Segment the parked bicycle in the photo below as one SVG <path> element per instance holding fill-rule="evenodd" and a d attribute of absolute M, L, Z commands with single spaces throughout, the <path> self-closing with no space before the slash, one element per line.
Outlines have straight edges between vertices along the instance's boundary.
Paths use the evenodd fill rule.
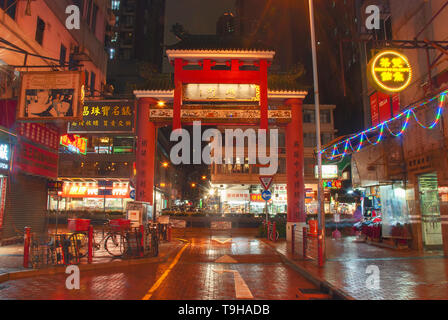
<path fill-rule="evenodd" d="M 114 219 L 109 221 L 104 224 L 109 226 L 106 232 L 104 232 L 104 226 L 101 233 L 97 232 L 93 232 L 93 237 L 92 242 L 93 250 L 100 250 L 102 245 L 107 252 L 112 256 L 117 258 L 125 255 L 129 247 L 128 242 L 128 237 L 127 233 L 130 228 L 130 221 L 123 219 Z M 77 257 L 81 258 L 86 256 L 88 252 L 88 231 L 90 224 L 90 220 L 84 219 L 69 219 L 69 229 L 74 231 L 69 237 L 72 251 Z M 100 238 L 97 237 L 101 234 Z"/>

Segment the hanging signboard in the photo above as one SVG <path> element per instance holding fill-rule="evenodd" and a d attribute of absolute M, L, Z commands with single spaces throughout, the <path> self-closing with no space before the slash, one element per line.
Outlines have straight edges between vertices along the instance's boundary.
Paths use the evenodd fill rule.
<path fill-rule="evenodd" d="M 338 178 L 338 166 L 336 165 L 322 165 L 322 179 L 334 179 Z M 318 178 L 318 166 L 315 166 L 315 177 Z"/>
<path fill-rule="evenodd" d="M 407 57 L 399 52 L 391 50 L 384 50 L 373 57 L 368 66 L 368 77 L 372 85 L 380 91 L 388 94 L 400 92 L 408 87 L 412 79 L 412 69 Z"/>
<path fill-rule="evenodd" d="M 56 119 L 64 120 L 68 121 L 80 119 L 84 96 L 84 72 L 79 71 L 56 71 L 52 72 L 21 72 L 21 84 L 17 114 L 17 120 L 42 121 L 52 121 Z"/>
<path fill-rule="evenodd" d="M 82 112 L 82 120 L 69 122 L 68 133 L 130 133 L 134 132 L 134 101 L 126 100 L 110 100 L 108 101 L 85 101 Z"/>

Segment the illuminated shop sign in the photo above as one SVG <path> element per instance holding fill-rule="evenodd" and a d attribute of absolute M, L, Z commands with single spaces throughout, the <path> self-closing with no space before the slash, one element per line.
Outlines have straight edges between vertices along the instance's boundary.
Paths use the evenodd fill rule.
<path fill-rule="evenodd" d="M 107 101 L 85 101 L 82 111 L 82 120 L 69 122 L 68 129 L 68 133 L 132 133 L 134 130 L 134 102 L 126 100 L 109 100 Z"/>
<path fill-rule="evenodd" d="M 371 60 L 368 66 L 369 70 L 368 69 L 369 78 L 373 86 L 374 86 L 379 90 L 385 93 L 396 93 L 402 91 L 408 87 L 412 79 L 412 68 L 406 56 L 396 51 L 391 50 L 387 50 L 379 53 Z"/>
<path fill-rule="evenodd" d="M 337 165 L 322 165 L 322 178 L 325 179 L 334 179 L 338 178 L 338 169 Z M 315 166 L 315 177 L 318 178 L 318 166 Z"/>
<path fill-rule="evenodd" d="M 323 188 L 326 189 L 341 189 L 342 187 L 342 181 L 340 180 L 324 180 L 323 183 Z"/>
<path fill-rule="evenodd" d="M 68 148 L 71 152 L 85 155 L 87 150 L 87 138 L 83 138 L 78 135 L 63 135 L 60 140 L 60 144 Z"/>
<path fill-rule="evenodd" d="M 104 197 L 104 195 L 100 192 L 105 189 L 100 189 L 97 183 L 69 183 L 65 182 L 61 196 L 66 197 L 85 197 L 89 198 Z M 129 198 L 129 183 L 114 183 L 110 193 L 106 197 L 117 198 Z"/>
<path fill-rule="evenodd" d="M 10 153 L 10 145 L 8 144 L 4 144 L 0 143 L 0 169 L 3 170 L 7 170 L 9 169 Z"/>

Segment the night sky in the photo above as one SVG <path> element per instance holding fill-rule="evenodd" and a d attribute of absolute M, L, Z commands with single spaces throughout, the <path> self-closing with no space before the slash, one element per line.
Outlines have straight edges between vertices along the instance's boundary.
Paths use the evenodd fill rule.
<path fill-rule="evenodd" d="M 183 25 L 188 32 L 192 34 L 216 34 L 216 23 L 219 17 L 224 13 L 230 11 L 235 13 L 235 0 L 166 0 L 165 19 L 165 32 L 164 41 L 165 45 L 170 45 L 174 44 L 178 41 L 172 32 L 170 32 L 171 26 L 177 23 Z M 164 71 L 168 70 L 169 65 L 165 58 Z"/>

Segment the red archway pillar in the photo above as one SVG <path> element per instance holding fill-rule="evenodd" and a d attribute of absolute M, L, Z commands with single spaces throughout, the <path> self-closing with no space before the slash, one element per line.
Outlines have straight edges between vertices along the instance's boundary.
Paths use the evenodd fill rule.
<path fill-rule="evenodd" d="M 287 239 L 290 240 L 291 234 L 291 227 L 294 223 L 298 227 L 306 222 L 305 201 L 304 168 L 304 155 L 303 132 L 302 99 L 288 99 L 285 103 L 291 107 L 291 121 L 286 127 L 286 160 L 287 182 Z"/>
<path fill-rule="evenodd" d="M 137 128 L 137 144 L 136 167 L 137 174 L 136 183 L 136 201 L 148 202 L 153 206 L 154 174 L 155 151 L 156 143 L 156 129 L 154 123 L 149 121 L 149 113 L 150 105 L 158 103 L 156 99 L 150 98 L 140 98 L 138 101 Z"/>

